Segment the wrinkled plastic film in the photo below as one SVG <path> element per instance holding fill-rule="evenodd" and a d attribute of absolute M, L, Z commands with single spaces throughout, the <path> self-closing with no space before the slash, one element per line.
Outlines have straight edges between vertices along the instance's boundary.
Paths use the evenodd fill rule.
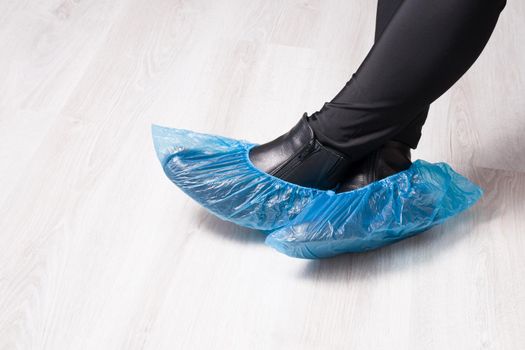
<path fill-rule="evenodd" d="M 333 195 L 325 193 L 314 200 L 297 216 L 292 224 L 270 234 L 265 242 L 284 254 L 294 257 L 312 259 L 331 257 L 342 253 L 367 251 L 385 246 L 427 230 L 472 206 L 482 195 L 482 189 L 454 171 L 451 167 L 444 163 L 432 164 L 418 159 L 409 169 L 354 191 Z"/>
<path fill-rule="evenodd" d="M 424 231 L 472 206 L 482 196 L 482 190 L 444 163 L 433 164 L 418 160 L 408 169 L 354 191 L 336 194 L 332 191 L 323 191 L 296 185 L 267 174 L 254 167 L 248 157 L 249 151 L 255 144 L 220 136 L 204 134 L 186 130 L 153 126 L 152 131 L 156 151 L 167 177 L 187 194 L 218 217 L 243 226 L 272 232 L 266 239 L 267 244 L 292 257 L 317 259 L 349 252 L 360 252 L 378 248 L 398 241 Z"/>
<path fill-rule="evenodd" d="M 152 131 L 155 148 L 159 159 L 168 178 L 189 196 L 220 218 L 246 227 L 263 230 L 272 230 L 288 224 L 316 197 L 325 192 L 292 184 L 265 173 L 254 167 L 248 157 L 249 149 L 256 145 L 249 142 L 184 130 L 153 126 Z"/>

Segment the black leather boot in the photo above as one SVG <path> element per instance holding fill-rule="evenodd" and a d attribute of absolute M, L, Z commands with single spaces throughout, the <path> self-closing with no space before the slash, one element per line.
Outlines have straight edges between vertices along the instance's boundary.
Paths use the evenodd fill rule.
<path fill-rule="evenodd" d="M 403 143 L 395 141 L 387 141 L 384 145 L 353 165 L 351 169 L 347 174 L 346 178 L 337 189 L 337 192 L 342 192 L 351 191 L 365 186 L 375 181 L 377 181 L 394 174 L 407 169 L 412 165 L 411 160 L 410 147 Z"/>
<path fill-rule="evenodd" d="M 352 162 L 346 155 L 322 145 L 316 138 L 308 122 L 308 117 L 305 112 L 300 121 L 287 133 L 268 143 L 254 147 L 250 150 L 249 157 L 255 167 L 269 174 L 295 184 L 324 190 L 333 189 L 346 177 L 350 170 Z"/>

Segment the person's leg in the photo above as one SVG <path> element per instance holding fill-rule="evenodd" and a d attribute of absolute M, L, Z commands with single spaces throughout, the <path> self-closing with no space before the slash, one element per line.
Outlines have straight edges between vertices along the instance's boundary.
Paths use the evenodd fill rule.
<path fill-rule="evenodd" d="M 421 131 L 427 117 L 430 105 L 427 105 L 424 109 L 417 114 L 413 121 L 398 134 L 391 139 L 405 144 L 411 148 L 415 149 L 421 137 Z M 376 19 L 374 43 L 377 41 L 386 28 L 388 24 L 404 0 L 378 0 L 377 4 Z"/>
<path fill-rule="evenodd" d="M 254 148 L 250 152 L 250 158 L 256 167 L 270 174 L 300 185 L 321 188 L 329 188 L 344 180 L 352 164 L 369 154 L 390 140 L 401 140 L 414 147 L 419 137 L 419 132 L 430 103 L 436 99 L 455 83 L 470 67 L 484 48 L 505 5 L 506 0 L 404 0 L 388 23 L 359 68 L 338 95 L 329 103 L 309 118 L 303 118 L 300 123 L 289 132 L 273 141 Z"/>
<path fill-rule="evenodd" d="M 379 147 L 387 141 L 393 139 L 418 118 L 428 108 L 429 104 L 451 87 L 468 69 L 475 61 L 485 46 L 506 3 L 506 0 L 436 0 L 432 1 L 404 0 L 357 71 L 353 74 L 351 79 L 337 96 L 311 117 L 310 124 L 320 142 L 347 155 L 350 159 L 357 160 Z"/>
<path fill-rule="evenodd" d="M 345 178 L 337 188 L 337 192 L 342 192 L 351 191 L 360 188 L 401 171 L 408 169 L 412 165 L 411 161 L 410 148 L 416 148 L 421 135 L 421 131 L 429 110 L 429 106 L 426 106 L 423 110 L 419 112 L 412 122 L 399 133 L 393 137 L 391 141 L 386 142 L 379 148 L 368 154 L 361 160 L 353 164 L 351 168 L 347 173 Z M 378 42 L 377 41 L 385 29 L 395 13 L 404 0 L 378 0 L 377 6 L 376 27 L 374 42 Z"/>

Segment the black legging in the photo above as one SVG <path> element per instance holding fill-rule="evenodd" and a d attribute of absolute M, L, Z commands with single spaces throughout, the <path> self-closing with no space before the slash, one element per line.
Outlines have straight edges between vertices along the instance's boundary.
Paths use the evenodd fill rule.
<path fill-rule="evenodd" d="M 469 68 L 481 53 L 492 33 L 501 12 L 506 4 L 506 0 L 378 0 L 375 43 L 358 69 L 334 99 L 312 115 L 311 126 L 321 142 L 345 153 L 352 159 L 359 159 L 389 140 L 398 140 L 416 148 L 431 103 L 450 88 Z"/>

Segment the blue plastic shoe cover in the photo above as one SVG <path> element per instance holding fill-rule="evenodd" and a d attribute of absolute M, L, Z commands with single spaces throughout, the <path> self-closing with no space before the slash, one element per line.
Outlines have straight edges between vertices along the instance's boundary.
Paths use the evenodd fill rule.
<path fill-rule="evenodd" d="M 266 243 L 281 252 L 292 257 L 311 259 L 325 258 L 348 252 L 361 252 L 381 247 L 409 237 L 428 229 L 472 206 L 482 195 L 482 189 L 454 171 L 450 166 L 444 163 L 432 164 L 418 159 L 409 169 L 386 178 L 354 191 L 337 194 L 324 194 L 318 197 L 294 219 L 293 224 L 271 233 L 266 239 Z"/>
<path fill-rule="evenodd" d="M 243 226 L 263 230 L 273 230 L 288 224 L 316 197 L 326 192 L 289 183 L 266 173 L 254 167 L 248 156 L 249 149 L 256 145 L 251 143 L 219 136 L 198 133 L 187 130 L 167 128 L 153 125 L 152 132 L 156 151 L 159 159 L 168 178 L 187 194 L 203 206 L 219 217 Z"/>

